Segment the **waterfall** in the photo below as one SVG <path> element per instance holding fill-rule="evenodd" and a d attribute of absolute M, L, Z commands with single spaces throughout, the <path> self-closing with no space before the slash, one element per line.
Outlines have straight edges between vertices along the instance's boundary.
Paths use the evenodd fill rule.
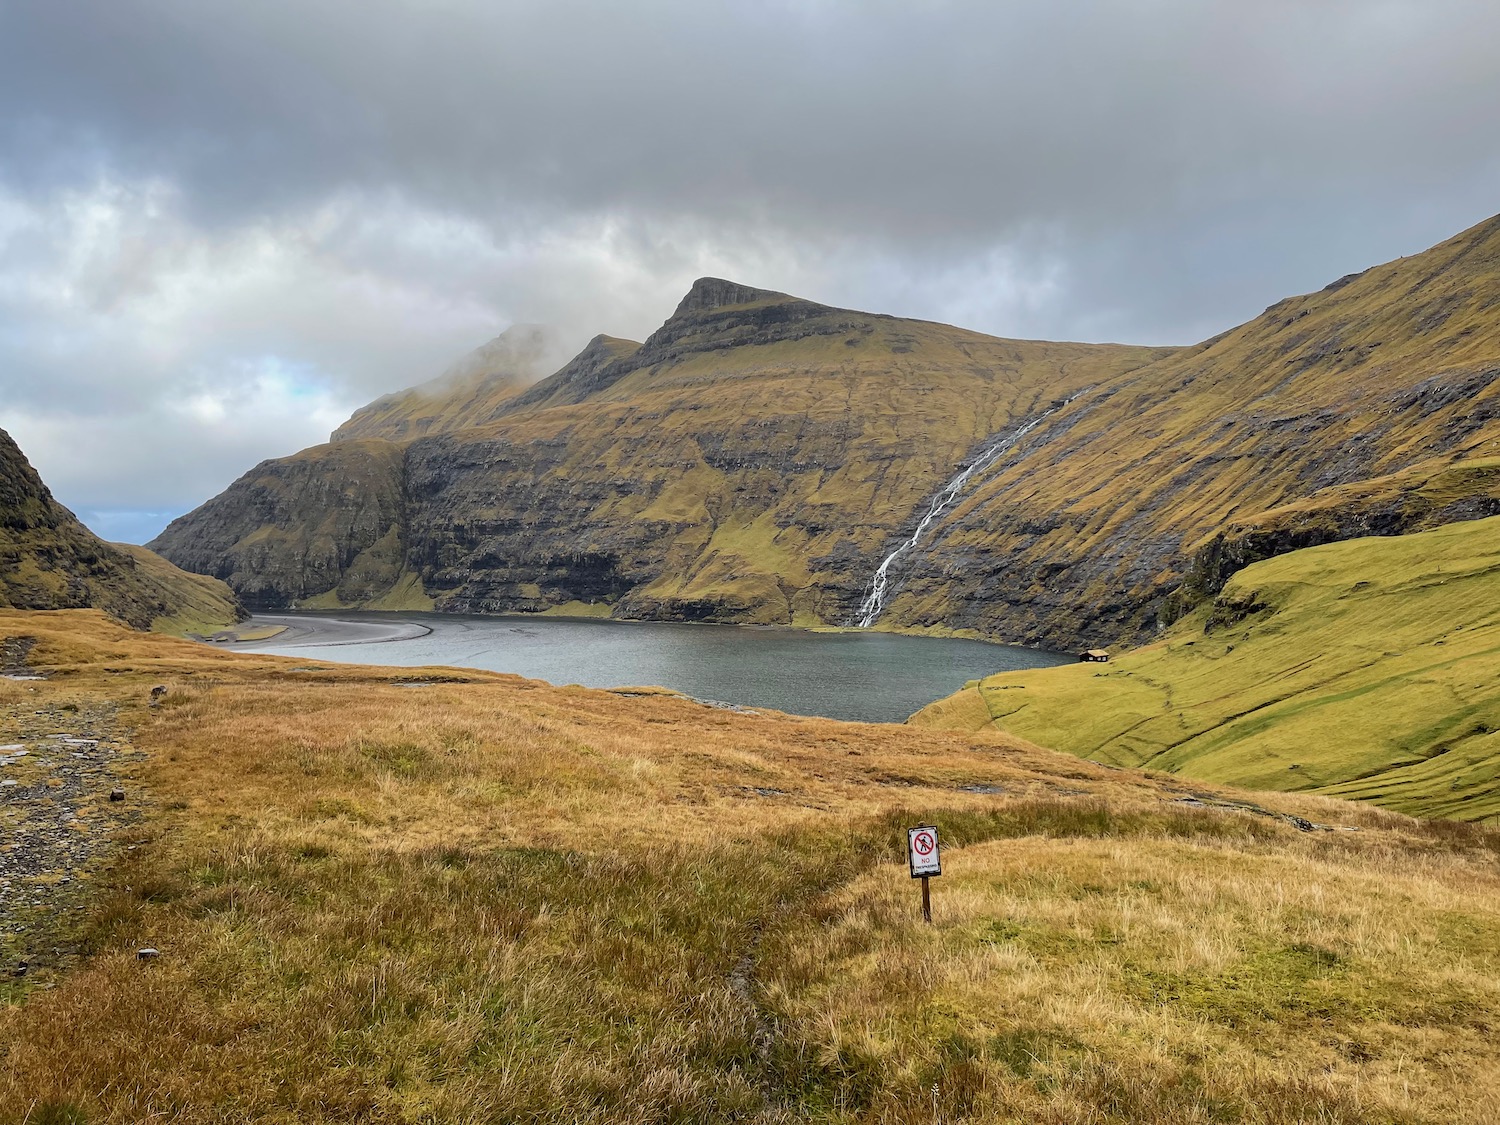
<path fill-rule="evenodd" d="M 884 610 L 890 587 L 890 569 L 895 562 L 915 548 L 932 525 L 956 502 L 971 479 L 992 465 L 1044 421 L 1070 402 L 1070 398 L 1038 415 L 1015 430 L 1002 436 L 983 449 L 978 456 L 949 480 L 932 502 L 911 536 L 884 558 L 872 577 L 868 593 L 858 609 L 858 624 L 862 629 L 872 626 Z"/>

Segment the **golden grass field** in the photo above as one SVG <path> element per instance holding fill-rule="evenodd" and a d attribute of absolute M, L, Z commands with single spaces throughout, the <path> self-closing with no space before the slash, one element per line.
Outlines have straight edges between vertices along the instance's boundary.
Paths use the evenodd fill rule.
<path fill-rule="evenodd" d="M 67 921 L 33 916 L 31 938 L 0 929 L 0 957 L 40 935 L 81 952 L 0 986 L 0 1122 L 709 1122 L 1344 1123 L 1484 1123 L 1500 1120 L 1500 833 L 1315 796 L 1253 795 L 1082 761 L 991 731 L 966 733 L 718 711 L 663 692 L 607 693 L 481 673 L 372 669 L 237 655 L 122 628 L 96 613 L 2 614 L 0 637 L 30 637 L 46 682 L 0 680 L 0 716 L 17 729 L 43 715 L 109 715 L 133 823 L 125 823 L 91 874 L 85 909 Z M 905 825 L 934 821 L 947 843 L 928 928 L 901 854 Z"/>

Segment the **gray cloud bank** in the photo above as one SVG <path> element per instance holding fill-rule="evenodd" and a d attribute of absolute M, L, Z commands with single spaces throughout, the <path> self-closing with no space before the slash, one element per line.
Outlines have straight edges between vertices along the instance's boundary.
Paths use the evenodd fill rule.
<path fill-rule="evenodd" d="M 649 333 L 695 276 L 710 272 L 843 305 L 946 320 L 1002 335 L 1188 343 L 1247 318 L 1273 300 L 1436 241 L 1500 209 L 1500 7 L 1489 0 L 1025 0 L 762 0 L 757 3 L 411 0 L 20 0 L 0 7 L 0 415 L 63 500 L 104 531 L 142 539 L 258 461 L 320 440 L 357 404 L 426 379 L 515 321 L 555 323 L 566 337 Z"/>

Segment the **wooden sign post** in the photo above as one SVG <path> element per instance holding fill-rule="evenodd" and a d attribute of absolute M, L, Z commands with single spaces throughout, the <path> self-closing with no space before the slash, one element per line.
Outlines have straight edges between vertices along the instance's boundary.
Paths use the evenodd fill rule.
<path fill-rule="evenodd" d="M 942 875 L 939 852 L 937 827 L 933 825 L 923 825 L 908 829 L 908 854 L 911 878 L 921 878 L 923 919 L 928 925 L 932 922 L 929 878 Z"/>

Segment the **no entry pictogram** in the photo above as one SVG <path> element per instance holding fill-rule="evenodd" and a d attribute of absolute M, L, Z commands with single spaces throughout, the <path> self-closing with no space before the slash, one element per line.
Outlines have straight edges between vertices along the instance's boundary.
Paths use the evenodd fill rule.
<path fill-rule="evenodd" d="M 913 878 L 941 874 L 937 827 L 932 825 L 921 825 L 908 829 L 908 836 L 910 871 Z"/>
<path fill-rule="evenodd" d="M 941 869 L 937 827 L 933 825 L 921 825 L 908 829 L 908 854 L 911 877 L 922 879 L 922 905 L 924 920 L 931 923 L 929 877 L 941 874 Z"/>

